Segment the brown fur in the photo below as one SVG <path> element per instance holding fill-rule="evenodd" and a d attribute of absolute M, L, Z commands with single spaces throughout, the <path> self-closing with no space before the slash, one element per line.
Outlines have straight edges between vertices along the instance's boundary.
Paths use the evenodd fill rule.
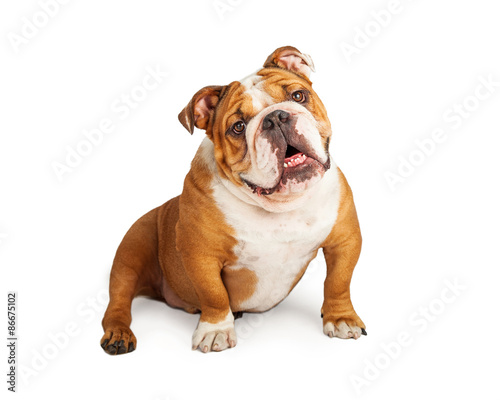
<path fill-rule="evenodd" d="M 254 272 L 246 268 L 239 269 L 223 269 L 222 274 L 222 279 L 229 295 L 231 309 L 233 312 L 246 311 L 240 306 L 244 301 L 251 297 L 255 290 L 257 283 L 257 278 Z"/>

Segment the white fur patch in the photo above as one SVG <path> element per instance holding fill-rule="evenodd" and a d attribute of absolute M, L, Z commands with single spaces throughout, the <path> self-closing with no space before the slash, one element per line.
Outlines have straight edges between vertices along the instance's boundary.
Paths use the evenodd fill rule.
<path fill-rule="evenodd" d="M 192 348 L 195 349 L 200 348 L 203 352 L 207 352 L 211 350 L 223 350 L 228 347 L 234 347 L 236 344 L 236 335 L 234 329 L 234 318 L 232 313 L 230 310 L 224 320 L 217 323 L 199 322 L 198 326 L 193 335 L 192 342 Z"/>
<path fill-rule="evenodd" d="M 332 322 L 327 322 L 324 326 L 323 330 L 326 335 L 330 337 L 338 337 L 343 339 L 347 339 L 351 338 L 356 339 L 360 338 L 362 334 L 362 330 L 356 325 L 349 326 L 344 322 L 342 321 L 337 328 Z"/>
<path fill-rule="evenodd" d="M 262 76 L 258 75 L 255 73 L 243 79 L 239 82 L 245 87 L 245 93 L 251 97 L 253 107 L 256 113 L 263 108 L 275 102 L 273 98 L 264 90 L 262 88 Z"/>
<path fill-rule="evenodd" d="M 277 149 L 273 147 L 269 141 L 265 140 L 260 141 L 255 143 L 256 151 L 248 151 L 252 156 L 252 165 L 249 171 L 241 174 L 241 177 L 250 181 L 258 183 L 259 186 L 266 188 L 272 188 L 278 183 L 281 178 L 281 172 L 278 165 Z"/>
<path fill-rule="evenodd" d="M 244 309 L 254 311 L 264 311 L 271 308 L 285 298 L 307 263 L 314 257 L 319 246 L 330 233 L 336 219 L 339 200 L 339 185 L 336 171 L 329 171 L 318 185 L 312 188 L 316 193 L 304 206 L 290 212 L 272 213 L 241 202 L 220 186 L 213 192 L 229 223 L 235 229 L 238 245 L 234 250 L 238 260 L 237 265 L 229 268 L 247 268 L 256 274 L 258 281 L 254 294 L 240 306 Z"/>

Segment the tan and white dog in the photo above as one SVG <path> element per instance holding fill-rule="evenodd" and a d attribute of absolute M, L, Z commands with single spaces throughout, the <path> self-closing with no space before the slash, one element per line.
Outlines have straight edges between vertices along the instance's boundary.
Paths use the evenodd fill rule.
<path fill-rule="evenodd" d="M 179 116 L 179 120 L 191 134 L 195 127 L 206 131 L 207 137 L 203 140 L 186 177 L 182 194 L 143 216 L 131 227 L 117 250 L 110 277 L 110 302 L 102 322 L 105 333 L 100 344 L 108 354 L 121 354 L 133 351 L 138 343 L 130 328 L 132 299 L 137 295 L 146 295 L 165 301 L 168 305 L 194 313 L 201 312 L 199 323 L 192 337 L 192 347 L 204 352 L 223 350 L 237 345 L 233 319 L 242 312 L 261 312 L 271 309 L 283 300 L 302 277 L 308 265 L 322 247 L 327 265 L 322 312 L 324 333 L 331 337 L 358 339 L 365 332 L 365 326 L 354 310 L 350 297 L 350 280 L 361 250 L 361 236 L 351 190 L 343 175 L 330 158 L 329 149 L 331 126 L 322 102 L 312 88 L 309 77 L 314 68 L 311 58 L 292 47 L 282 47 L 272 53 L 259 71 L 241 81 L 222 86 L 209 86 L 199 90 Z"/>

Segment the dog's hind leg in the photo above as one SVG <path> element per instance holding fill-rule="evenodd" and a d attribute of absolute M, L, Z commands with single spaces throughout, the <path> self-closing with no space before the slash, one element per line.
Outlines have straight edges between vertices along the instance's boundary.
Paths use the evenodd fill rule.
<path fill-rule="evenodd" d="M 111 355 L 123 354 L 131 352 L 137 347 L 137 340 L 130 328 L 131 320 L 131 306 L 133 298 L 141 294 L 161 299 L 161 295 L 156 286 L 161 280 L 157 253 L 157 208 L 142 217 L 130 228 L 118 248 L 113 264 L 110 276 L 110 301 L 101 324 L 105 332 L 101 340 L 101 346 L 105 352 Z"/>

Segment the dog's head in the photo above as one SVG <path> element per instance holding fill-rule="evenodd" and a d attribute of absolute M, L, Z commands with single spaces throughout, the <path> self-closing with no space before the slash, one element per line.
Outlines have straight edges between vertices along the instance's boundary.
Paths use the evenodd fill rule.
<path fill-rule="evenodd" d="M 330 159 L 328 150 L 331 133 L 331 126 L 324 106 L 312 87 L 309 77 L 314 68 L 311 58 L 290 46 L 277 49 L 266 60 L 262 69 L 242 80 L 225 86 L 208 86 L 197 92 L 189 103 L 179 115 L 179 120 L 191 134 L 195 127 L 205 130 L 214 145 L 214 154 L 219 174 L 250 196 L 265 197 L 267 202 L 275 200 L 279 202 L 300 196 L 320 181 L 330 166 Z"/>

